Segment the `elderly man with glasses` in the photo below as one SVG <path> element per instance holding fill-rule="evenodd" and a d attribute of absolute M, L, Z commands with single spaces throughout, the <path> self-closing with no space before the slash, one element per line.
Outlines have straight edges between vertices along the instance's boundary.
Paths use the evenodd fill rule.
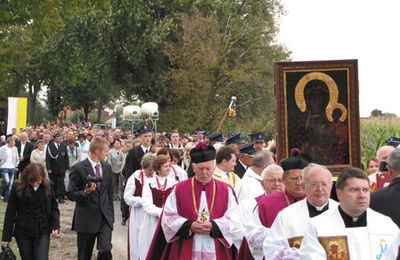
<path fill-rule="evenodd" d="M 305 189 L 306 199 L 293 204 L 279 212 L 277 217 L 272 225 L 268 234 L 263 244 L 264 256 L 268 259 L 273 259 L 279 255 L 294 255 L 298 254 L 297 250 L 300 246 L 304 233 L 305 226 L 309 219 L 321 214 L 329 209 L 336 208 L 338 204 L 336 201 L 329 199 L 332 187 L 332 176 L 330 171 L 325 166 L 312 163 L 302 170 L 303 183 L 305 184 Z"/>
<path fill-rule="evenodd" d="M 262 179 L 261 183 L 264 190 L 267 195 L 275 192 L 284 190 L 285 186 L 284 187 L 282 176 L 283 178 L 283 170 L 281 166 L 273 164 L 272 164 L 268 166 L 262 171 L 261 177 Z"/>

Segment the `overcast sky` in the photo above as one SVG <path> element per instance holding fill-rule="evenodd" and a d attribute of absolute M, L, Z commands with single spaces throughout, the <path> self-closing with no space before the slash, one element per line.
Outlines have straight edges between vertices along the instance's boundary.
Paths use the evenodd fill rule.
<path fill-rule="evenodd" d="M 357 59 L 358 63 L 360 111 L 360 116 L 364 117 L 369 116 L 372 109 L 379 109 L 385 112 L 395 113 L 400 117 L 400 86 L 399 82 L 400 70 L 399 66 L 400 60 L 400 1 L 392 0 L 382 0 L 376 1 L 364 0 L 281 0 L 287 14 L 280 18 L 280 32 L 278 36 L 278 41 L 292 51 L 292 61 L 320 60 Z"/>

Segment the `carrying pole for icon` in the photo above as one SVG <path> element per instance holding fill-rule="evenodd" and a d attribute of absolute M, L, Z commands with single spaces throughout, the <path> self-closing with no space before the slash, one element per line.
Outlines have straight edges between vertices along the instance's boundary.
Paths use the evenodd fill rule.
<path fill-rule="evenodd" d="M 216 131 L 216 132 L 220 131 L 220 130 L 222 127 L 225 120 L 228 115 L 233 116 L 235 115 L 235 111 L 232 107 L 235 101 L 236 101 L 236 97 L 234 96 L 232 96 L 231 99 L 231 101 L 228 107 L 225 112 L 223 117 Z"/>

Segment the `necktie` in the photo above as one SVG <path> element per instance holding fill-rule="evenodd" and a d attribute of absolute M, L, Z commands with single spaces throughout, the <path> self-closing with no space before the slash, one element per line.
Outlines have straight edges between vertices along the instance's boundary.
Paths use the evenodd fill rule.
<path fill-rule="evenodd" d="M 146 149 L 145 152 L 145 154 L 148 153 L 148 149 Z"/>
<path fill-rule="evenodd" d="M 95 169 L 95 171 L 96 177 L 100 178 L 101 177 L 100 170 L 100 164 L 96 164 Z M 98 189 L 100 190 L 101 184 L 101 182 L 97 182 L 97 184 L 96 184 Z"/>

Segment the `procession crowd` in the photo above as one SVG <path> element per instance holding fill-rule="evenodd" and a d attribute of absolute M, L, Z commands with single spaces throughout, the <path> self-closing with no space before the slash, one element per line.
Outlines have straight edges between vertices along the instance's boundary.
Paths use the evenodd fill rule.
<path fill-rule="evenodd" d="M 128 225 L 127 249 L 129 259 L 358 259 L 399 259 L 400 231 L 400 212 L 397 206 L 400 196 L 400 150 L 391 145 L 380 147 L 376 156 L 367 162 L 368 177 L 361 169 L 347 167 L 335 178 L 326 166 L 313 163 L 313 158 L 294 147 L 288 157 L 276 162 L 276 148 L 273 141 L 266 143 L 264 133 L 253 133 L 247 142 L 243 135 L 233 133 L 225 138 L 221 132 L 207 133 L 202 127 L 189 134 L 183 134 L 178 131 L 156 133 L 148 126 L 143 126 L 134 133 L 122 129 L 100 128 L 75 125 L 54 125 L 31 126 L 18 132 L 15 128 L 9 136 L 2 136 L 0 151 L 0 165 L 2 176 L 1 199 L 8 203 L 3 225 L 2 246 L 7 248 L 14 235 L 22 259 L 47 259 L 51 235 L 57 235 L 60 228 L 60 213 L 57 205 L 68 199 L 76 202 L 72 227 L 77 233 L 78 259 L 91 259 L 94 245 L 97 240 L 98 259 L 112 259 L 111 235 L 115 224 Z M 114 220 L 114 200 L 119 200 L 122 220 Z"/>

